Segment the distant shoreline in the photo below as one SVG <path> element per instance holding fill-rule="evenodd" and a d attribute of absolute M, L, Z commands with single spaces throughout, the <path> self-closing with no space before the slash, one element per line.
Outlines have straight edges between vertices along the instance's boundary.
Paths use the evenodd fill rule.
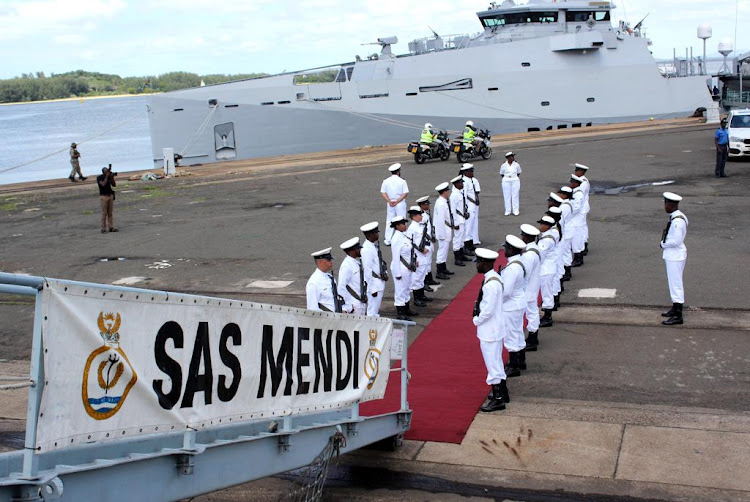
<path fill-rule="evenodd" d="M 6 103 L 0 103 L 0 106 L 5 106 L 22 105 L 43 103 L 74 101 L 84 101 L 98 99 L 121 98 L 128 98 L 148 96 L 162 93 L 156 93 L 132 94 L 99 95 L 94 96 L 76 97 L 54 99 L 48 100 L 30 101 Z"/>

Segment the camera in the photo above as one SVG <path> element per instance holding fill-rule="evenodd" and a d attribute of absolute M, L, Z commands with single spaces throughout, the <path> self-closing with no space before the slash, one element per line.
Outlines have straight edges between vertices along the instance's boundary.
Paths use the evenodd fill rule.
<path fill-rule="evenodd" d="M 109 164 L 108 166 L 108 170 L 111 175 L 113 176 L 117 176 L 118 174 L 117 172 L 113 172 L 112 169 L 112 164 Z"/>

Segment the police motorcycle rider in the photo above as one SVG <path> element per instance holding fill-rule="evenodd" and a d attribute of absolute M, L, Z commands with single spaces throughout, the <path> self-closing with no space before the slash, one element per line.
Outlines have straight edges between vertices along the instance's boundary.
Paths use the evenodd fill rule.
<path fill-rule="evenodd" d="M 429 123 L 425 123 L 421 135 L 420 140 L 420 144 L 428 145 L 430 148 L 434 157 L 437 153 L 437 148 L 440 142 L 438 139 L 437 134 L 433 130 L 433 126 Z"/>
<path fill-rule="evenodd" d="M 482 139 L 477 133 L 478 131 L 476 127 L 474 127 L 473 121 L 470 120 L 466 122 L 465 127 L 463 133 L 463 143 L 467 146 L 472 145 L 475 149 L 478 148 L 482 141 Z"/>

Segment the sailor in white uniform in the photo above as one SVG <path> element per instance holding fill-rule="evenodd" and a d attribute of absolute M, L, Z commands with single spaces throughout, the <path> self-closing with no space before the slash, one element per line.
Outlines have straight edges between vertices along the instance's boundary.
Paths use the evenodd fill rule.
<path fill-rule="evenodd" d="M 538 332 L 540 321 L 538 304 L 538 300 L 540 291 L 540 278 L 541 252 L 536 242 L 536 240 L 540 234 L 540 229 L 528 224 L 524 224 L 520 226 L 521 233 L 520 236 L 526 245 L 525 249 L 521 256 L 521 260 L 524 265 L 526 272 L 526 304 L 525 315 L 527 323 L 526 351 L 536 351 L 538 344 Z"/>
<path fill-rule="evenodd" d="M 380 307 L 383 299 L 385 287 L 388 277 L 387 265 L 383 258 L 379 243 L 379 232 L 378 223 L 374 221 L 359 227 L 366 239 L 362 247 L 361 254 L 361 260 L 364 272 L 364 275 L 367 286 L 368 299 L 367 306 L 367 315 L 374 316 L 379 316 Z"/>
<path fill-rule="evenodd" d="M 337 312 L 351 311 L 351 306 L 345 304 L 344 300 L 339 294 L 336 282 L 331 272 L 333 268 L 333 257 L 331 253 L 331 247 L 314 252 L 310 255 L 315 259 L 316 269 L 307 282 L 306 289 L 307 309 L 316 311 Z"/>
<path fill-rule="evenodd" d="M 563 231 L 561 255 L 562 261 L 564 268 L 563 281 L 568 281 L 572 279 L 571 265 L 573 260 L 572 247 L 572 242 L 574 230 L 572 226 L 573 212 L 573 206 L 570 200 L 573 192 L 571 188 L 567 186 L 563 186 L 558 193 L 559 197 L 564 200 L 560 205 L 561 215 L 560 223 Z"/>
<path fill-rule="evenodd" d="M 407 183 L 401 176 L 401 164 L 397 163 L 390 166 L 389 169 L 391 176 L 382 182 L 380 191 L 382 196 L 387 201 L 386 232 L 384 242 L 387 247 L 391 244 L 391 237 L 393 233 L 393 229 L 390 225 L 393 218 L 397 216 L 406 216 L 406 204 L 405 200 L 408 195 L 409 191 Z"/>
<path fill-rule="evenodd" d="M 520 238 L 514 235 L 507 235 L 504 244 L 504 252 L 508 260 L 507 265 L 499 272 L 503 283 L 503 303 L 505 331 L 505 346 L 509 353 L 510 358 L 507 376 L 512 377 L 520 376 L 521 369 L 525 369 L 525 352 L 525 339 L 523 331 L 523 316 L 526 308 L 525 279 L 526 274 L 525 267 L 521 260 L 521 255 L 525 249 L 526 245 Z"/>
<path fill-rule="evenodd" d="M 445 182 L 436 186 L 435 189 L 439 195 L 436 201 L 433 216 L 434 216 L 435 232 L 437 241 L 436 262 L 437 278 L 443 280 L 447 280 L 455 273 L 447 269 L 447 260 L 449 248 L 452 247 L 451 241 L 452 233 L 456 228 L 455 220 L 449 198 L 451 194 L 449 187 L 449 183 Z"/>
<path fill-rule="evenodd" d="M 479 409 L 484 412 L 491 412 L 505 409 L 505 403 L 509 401 L 506 377 L 502 360 L 503 341 L 504 335 L 503 296 L 503 284 L 499 275 L 493 270 L 495 261 L 500 256 L 497 252 L 482 248 L 476 248 L 476 266 L 477 272 L 484 275 L 483 279 L 474 308 L 472 321 L 477 328 L 477 335 L 487 371 L 486 383 L 492 387 L 490 399 Z"/>
<path fill-rule="evenodd" d="M 464 260 L 468 260 L 464 247 L 466 226 L 465 225 L 466 220 L 469 216 L 468 209 L 468 202 L 463 191 L 464 184 L 462 176 L 457 176 L 451 180 L 453 187 L 449 199 L 449 203 L 452 211 L 454 227 L 453 238 L 453 247 L 455 266 L 465 266 Z"/>
<path fill-rule="evenodd" d="M 347 255 L 344 259 L 339 269 L 338 280 L 338 285 L 341 289 L 341 294 L 344 299 L 345 304 L 352 306 L 352 313 L 360 315 L 366 315 L 368 298 L 367 287 L 363 266 L 360 260 L 362 247 L 357 236 L 341 243 L 340 247 Z"/>
<path fill-rule="evenodd" d="M 574 166 L 574 174 L 583 180 L 581 187 L 584 193 L 584 199 L 583 212 L 585 216 L 584 219 L 584 247 L 583 254 L 584 256 L 588 254 L 589 231 L 587 218 L 590 211 L 590 204 L 589 200 L 590 192 L 590 183 L 586 175 L 590 167 L 577 163 Z"/>
<path fill-rule="evenodd" d="M 518 216 L 520 211 L 519 207 L 520 189 L 520 175 L 522 172 L 521 166 L 515 161 L 515 156 L 513 152 L 507 152 L 505 156 L 507 161 L 501 165 L 499 173 L 501 177 L 501 183 L 505 207 L 505 216 L 512 214 Z"/>
<path fill-rule="evenodd" d="M 584 211 L 586 199 L 585 193 L 581 186 L 584 180 L 577 175 L 572 174 L 569 182 L 569 186 L 572 190 L 570 202 L 572 206 L 572 212 L 570 224 L 572 236 L 571 244 L 572 254 L 572 260 L 571 267 L 578 267 L 584 265 L 583 254 L 585 243 L 585 235 L 586 215 Z"/>
<path fill-rule="evenodd" d="M 550 192 L 548 200 L 548 212 L 551 217 L 555 219 L 557 230 L 558 228 L 559 237 L 555 249 L 555 257 L 557 265 L 556 275 L 556 283 L 554 286 L 555 295 L 559 295 L 563 290 L 563 278 L 565 271 L 563 260 L 563 255 L 564 247 L 563 238 L 565 235 L 565 231 L 563 227 L 564 223 L 562 220 L 562 210 L 560 206 L 564 201 L 557 193 Z"/>
<path fill-rule="evenodd" d="M 684 300 L 683 273 L 687 256 L 687 250 L 684 243 L 688 226 L 688 221 L 684 213 L 677 208 L 683 197 L 671 192 L 663 193 L 665 212 L 669 213 L 669 221 L 663 233 L 660 246 L 663 250 L 662 256 L 665 261 L 670 294 L 672 302 L 672 308 L 661 315 L 668 318 L 661 323 L 665 325 L 683 325 L 683 310 Z"/>
<path fill-rule="evenodd" d="M 409 309 L 412 274 L 417 271 L 418 263 L 415 249 L 411 240 L 406 234 L 407 226 L 406 217 L 398 216 L 393 218 L 391 225 L 394 229 L 391 245 L 392 257 L 390 267 L 394 282 L 394 303 L 397 313 L 397 318 L 403 320 L 411 320 L 406 316 L 419 314 Z"/>
<path fill-rule="evenodd" d="M 538 222 L 541 233 L 537 241 L 537 245 L 541 254 L 540 275 L 540 286 L 542 298 L 542 307 L 544 314 L 540 321 L 539 327 L 550 327 L 553 325 L 552 312 L 555 307 L 555 291 L 557 267 L 557 257 L 555 249 L 559 240 L 559 235 L 554 218 L 550 216 L 544 215 Z"/>
<path fill-rule="evenodd" d="M 416 200 L 419 207 L 423 212 L 422 222 L 428 227 L 428 234 L 430 242 L 429 253 L 425 255 L 425 259 L 428 272 L 425 278 L 425 292 L 431 292 L 435 291 L 430 287 L 441 284 L 433 278 L 433 275 L 431 270 L 435 245 L 437 241 L 435 225 L 430 213 L 430 208 L 431 204 L 429 200 L 429 196 L 425 196 Z"/>
<path fill-rule="evenodd" d="M 425 295 L 425 279 L 431 266 L 431 243 L 429 233 L 429 226 L 424 223 L 423 218 L 424 213 L 419 206 L 411 206 L 408 211 L 409 217 L 412 221 L 409 226 L 406 233 L 415 248 L 418 261 L 418 266 L 416 271 L 412 275 L 411 290 L 413 294 L 415 307 L 425 307 L 427 302 L 434 301 Z"/>
<path fill-rule="evenodd" d="M 479 214 L 480 196 L 481 188 L 478 180 L 475 176 L 473 164 L 466 163 L 461 167 L 459 175 L 462 175 L 464 183 L 464 191 L 468 204 L 469 218 L 466 223 L 465 240 L 464 248 L 470 251 L 474 250 L 476 246 L 480 244 L 478 226 L 479 228 Z"/>

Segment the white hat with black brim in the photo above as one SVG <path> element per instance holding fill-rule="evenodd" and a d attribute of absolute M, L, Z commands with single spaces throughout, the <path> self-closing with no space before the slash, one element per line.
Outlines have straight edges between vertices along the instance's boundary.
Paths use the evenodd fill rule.
<path fill-rule="evenodd" d="M 664 200 L 667 201 L 679 203 L 682 199 L 683 198 L 679 195 L 671 192 L 664 192 L 663 195 Z"/>

